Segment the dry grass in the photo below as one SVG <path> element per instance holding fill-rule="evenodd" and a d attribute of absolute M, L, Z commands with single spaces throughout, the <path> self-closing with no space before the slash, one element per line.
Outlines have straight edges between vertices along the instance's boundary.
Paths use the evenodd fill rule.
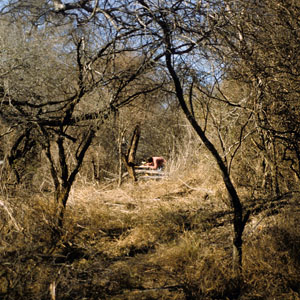
<path fill-rule="evenodd" d="M 160 181 L 142 181 L 137 184 L 125 183 L 120 189 L 111 184 L 104 185 L 82 182 L 78 182 L 71 194 L 68 204 L 62 238 L 58 244 L 53 244 L 52 235 L 54 209 L 50 194 L 29 195 L 25 190 L 15 191 L 14 196 L 2 194 L 0 212 L 2 220 L 0 247 L 1 254 L 0 287 L 0 299 L 51 299 L 50 286 L 55 288 L 55 299 L 275 299 L 299 299 L 300 289 L 299 267 L 300 263 L 300 224 L 299 195 L 290 196 L 262 209 L 257 209 L 258 204 L 264 207 L 264 201 L 254 203 L 247 201 L 247 191 L 242 192 L 244 205 L 255 208 L 245 230 L 243 283 L 236 281 L 231 272 L 231 251 L 232 215 L 226 204 L 227 198 L 222 185 L 217 174 L 201 167 L 197 172 L 173 173 L 170 177 Z"/>

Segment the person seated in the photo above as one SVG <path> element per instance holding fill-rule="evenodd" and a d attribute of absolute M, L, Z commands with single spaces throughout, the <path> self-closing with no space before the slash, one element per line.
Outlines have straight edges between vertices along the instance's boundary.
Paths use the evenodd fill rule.
<path fill-rule="evenodd" d="M 162 170 L 164 168 L 166 161 L 163 157 L 150 157 L 149 159 L 148 157 L 146 164 L 144 164 L 144 166 L 150 169 L 157 170 Z"/>

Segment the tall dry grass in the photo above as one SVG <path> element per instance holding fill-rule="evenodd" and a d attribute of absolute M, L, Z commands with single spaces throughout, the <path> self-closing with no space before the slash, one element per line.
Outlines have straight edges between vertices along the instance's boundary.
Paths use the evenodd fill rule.
<path fill-rule="evenodd" d="M 255 209 L 245 229 L 244 248 L 243 282 L 237 281 L 233 276 L 231 270 L 232 244 L 232 214 L 222 182 L 214 164 L 209 158 L 204 156 L 200 164 L 174 171 L 169 169 L 170 176 L 158 181 L 141 181 L 136 184 L 126 182 L 120 187 L 113 183 L 101 184 L 79 180 L 72 190 L 67 208 L 61 240 L 57 244 L 52 241 L 54 221 L 53 216 L 54 207 L 51 193 L 31 193 L 23 189 L 17 189 L 11 194 L 2 191 L 1 202 L 0 212 L 2 220 L 0 246 L 1 267 L 0 272 L 0 299 L 18 299 L 188 299 L 299 299 L 300 285 L 299 265 L 300 249 L 299 194 L 289 195 L 283 201 L 276 199 L 265 209 L 257 209 L 258 202 L 249 201 L 246 189 L 240 189 L 244 205 Z"/>

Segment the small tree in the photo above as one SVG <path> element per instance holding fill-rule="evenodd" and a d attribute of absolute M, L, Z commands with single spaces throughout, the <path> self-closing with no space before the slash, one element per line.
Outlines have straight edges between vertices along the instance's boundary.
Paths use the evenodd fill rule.
<path fill-rule="evenodd" d="M 34 146 L 41 144 L 48 159 L 55 190 L 55 200 L 58 206 L 57 215 L 57 227 L 62 227 L 64 214 L 70 190 L 82 165 L 85 155 L 95 136 L 101 129 L 102 124 L 119 110 L 143 95 L 157 90 L 162 84 L 150 80 L 146 83 L 145 78 L 152 67 L 150 63 L 151 55 L 138 55 L 139 59 L 132 65 L 121 64 L 120 56 L 130 54 L 131 47 L 118 47 L 125 36 L 115 32 L 105 41 L 100 41 L 96 47 L 96 39 L 85 37 L 85 32 L 77 31 L 72 24 L 64 27 L 50 25 L 49 29 L 53 30 L 54 36 L 38 30 L 30 32 L 30 39 L 21 40 L 20 50 L 19 54 L 24 56 L 24 61 L 15 68 L 11 67 L 9 72 L 4 72 L 1 84 L 2 91 L 1 98 L 2 105 L 1 118 L 7 125 L 18 129 L 16 140 L 10 154 L 11 166 L 19 157 L 20 150 L 27 152 Z M 16 2 L 13 8 L 24 14 L 24 18 L 31 19 L 30 8 L 35 11 L 35 7 L 29 6 L 25 9 Z M 13 47 L 6 51 L 9 58 L 14 56 Z M 6 63 L 11 61 L 8 59 L 1 62 L 5 68 L 10 69 Z M 20 33 L 24 32 L 27 27 L 20 24 Z M 43 55 L 39 55 L 42 48 L 44 50 Z M 104 20 L 109 17 L 103 13 Z M 112 29 L 108 26 L 107 33 Z M 11 26 L 12 31 L 16 28 Z"/>
<path fill-rule="evenodd" d="M 141 28 L 148 30 L 148 35 L 152 37 L 153 44 L 160 46 L 160 57 L 165 59 L 161 62 L 172 79 L 174 86 L 174 92 L 183 112 L 209 152 L 212 154 L 218 165 L 222 175 L 224 183 L 229 195 L 234 214 L 233 221 L 234 228 L 233 247 L 233 267 L 239 277 L 242 266 L 242 236 L 245 225 L 249 217 L 249 212 L 245 214 L 238 194 L 230 176 L 228 167 L 224 161 L 216 147 L 211 141 L 197 120 L 193 111 L 193 92 L 192 87 L 189 93 L 185 93 L 185 88 L 183 82 L 192 76 L 189 67 L 189 62 L 195 58 L 195 54 L 200 55 L 205 59 L 205 53 L 209 50 L 203 45 L 213 43 L 213 34 L 222 23 L 218 23 L 218 19 L 214 20 L 214 7 L 217 11 L 220 7 L 220 3 L 214 2 L 209 2 L 210 6 L 203 3 L 184 2 L 178 1 L 176 3 L 163 1 L 158 4 L 147 1 L 137 0 L 140 10 L 131 12 L 139 22 Z"/>
<path fill-rule="evenodd" d="M 298 74 L 296 70 L 299 66 L 299 22 L 296 21 L 299 15 L 299 5 L 292 1 L 271 0 L 273 1 L 250 1 L 244 2 L 226 1 L 227 8 L 221 17 L 227 24 L 218 30 L 219 38 L 224 47 L 218 52 L 223 61 L 233 61 L 228 71 L 234 77 L 252 86 L 252 98 L 248 106 L 254 113 L 257 134 L 253 139 L 254 144 L 262 156 L 264 167 L 264 184 L 269 183 L 269 189 L 271 193 L 278 196 L 283 192 L 284 185 L 298 187 L 299 173 L 299 107 Z"/>

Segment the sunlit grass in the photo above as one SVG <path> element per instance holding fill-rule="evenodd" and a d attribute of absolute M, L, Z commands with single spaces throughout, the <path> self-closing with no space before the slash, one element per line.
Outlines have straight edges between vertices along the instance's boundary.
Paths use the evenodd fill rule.
<path fill-rule="evenodd" d="M 169 177 L 159 181 L 141 181 L 136 184 L 126 182 L 119 188 L 116 183 L 98 184 L 78 181 L 71 192 L 67 207 L 61 239 L 58 243 L 53 241 L 53 228 L 55 228 L 53 195 L 44 193 L 30 194 L 25 190 L 15 191 L 14 196 L 2 194 L 0 211 L 2 220 L 0 248 L 1 254 L 0 287 L 1 299 L 50 299 L 50 286 L 55 288 L 55 299 L 235 299 L 240 295 L 241 299 L 297 299 L 300 291 L 299 258 L 300 249 L 299 236 L 300 229 L 299 214 L 299 202 L 296 196 L 290 198 L 286 205 L 275 211 L 265 209 L 252 215 L 245 229 L 244 244 L 243 282 L 236 281 L 231 271 L 232 247 L 232 210 L 227 204 L 228 198 L 218 174 L 209 171 L 211 164 L 183 173 L 172 173 Z M 247 191 L 243 190 L 243 201 L 245 206 L 255 207 L 248 199 Z"/>

